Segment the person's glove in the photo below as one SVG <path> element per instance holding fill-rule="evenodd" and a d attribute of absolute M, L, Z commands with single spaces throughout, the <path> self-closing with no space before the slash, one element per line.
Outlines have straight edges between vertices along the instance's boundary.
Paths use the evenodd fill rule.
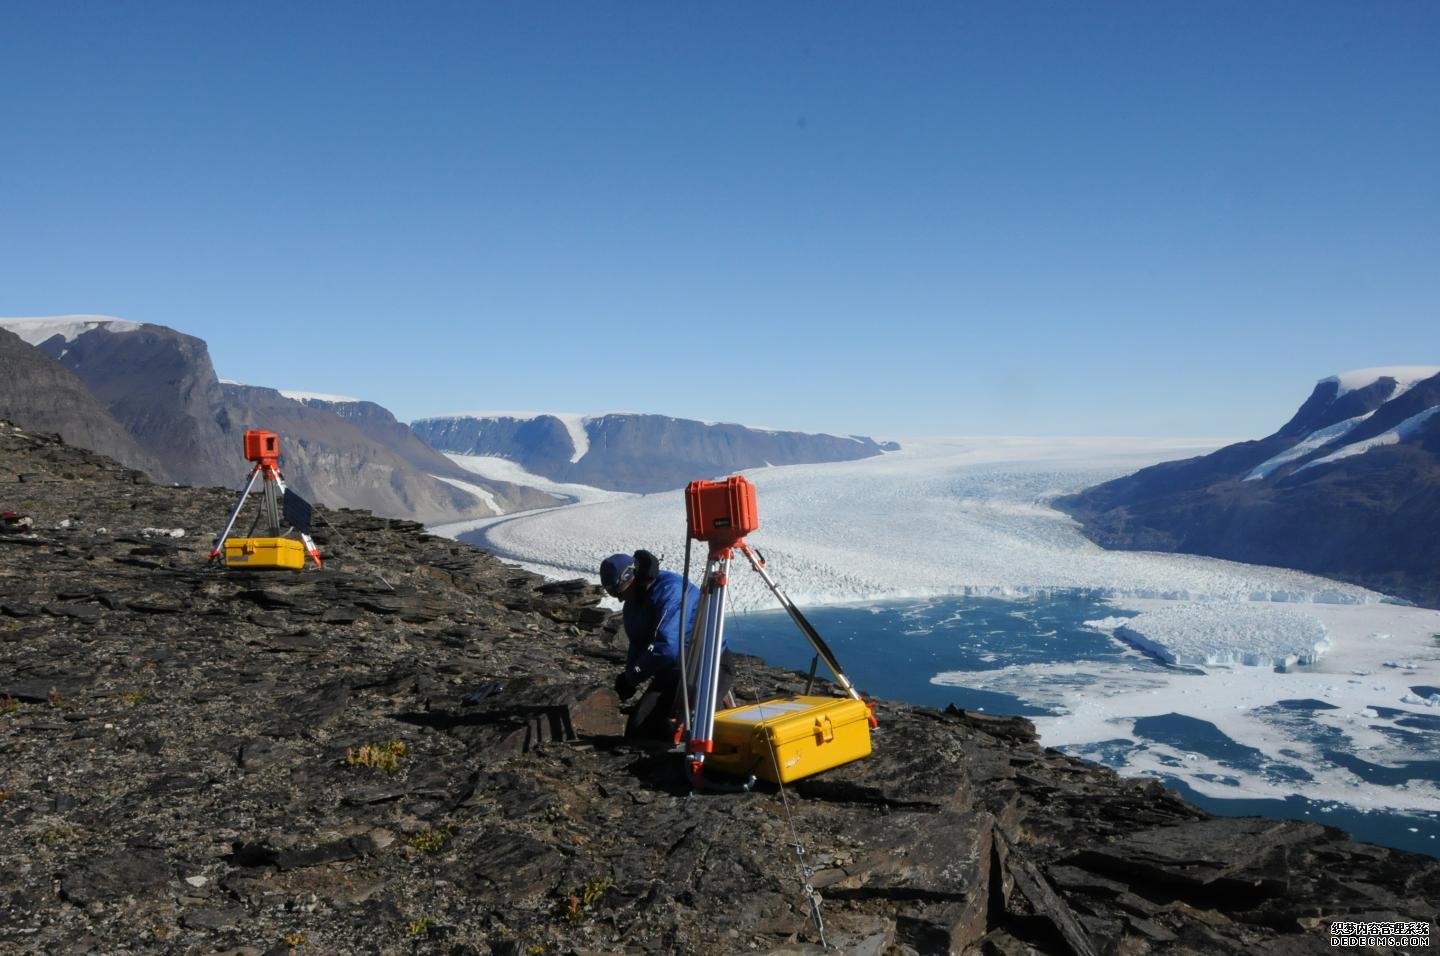
<path fill-rule="evenodd" d="M 632 679 L 627 671 L 622 671 L 616 678 L 614 684 L 614 690 L 621 701 L 627 701 L 635 692 L 638 686 Z"/>

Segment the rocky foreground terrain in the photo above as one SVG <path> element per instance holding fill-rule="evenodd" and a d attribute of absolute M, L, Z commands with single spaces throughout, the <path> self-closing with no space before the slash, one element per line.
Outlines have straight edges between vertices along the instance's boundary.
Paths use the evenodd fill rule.
<path fill-rule="evenodd" d="M 1212 818 L 1161 788 L 1039 747 L 1027 721 L 881 703 L 873 757 L 779 790 L 690 795 L 675 756 L 623 741 L 611 679 L 622 656 L 613 621 L 588 582 L 549 583 L 408 523 L 325 510 L 316 536 L 330 559 L 320 573 L 234 573 L 205 567 L 210 541 L 234 500 L 225 489 L 170 488 L 55 438 L 0 424 L 0 508 L 30 516 L 34 527 L 0 535 L 0 953 L 819 953 L 820 939 L 801 883 L 786 806 L 812 867 L 828 944 L 853 953 L 1311 953 L 1329 950 L 1333 920 L 1436 921 L 1440 860 L 1362 844 L 1319 824 Z M 737 688 L 747 700 L 798 687 L 803 678 L 745 660 Z"/>

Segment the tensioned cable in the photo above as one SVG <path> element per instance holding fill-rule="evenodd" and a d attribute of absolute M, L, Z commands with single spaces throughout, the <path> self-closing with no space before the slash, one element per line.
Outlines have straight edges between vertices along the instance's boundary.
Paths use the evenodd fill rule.
<path fill-rule="evenodd" d="M 767 739 L 766 746 L 770 753 L 787 823 L 792 839 L 792 846 L 795 852 L 797 871 L 819 933 L 822 949 L 828 949 L 820 906 L 821 901 L 811 882 L 814 872 L 806 860 L 805 849 L 794 822 L 775 747 Z M 765 720 L 763 703 L 756 706 L 760 713 L 761 723 Z"/>

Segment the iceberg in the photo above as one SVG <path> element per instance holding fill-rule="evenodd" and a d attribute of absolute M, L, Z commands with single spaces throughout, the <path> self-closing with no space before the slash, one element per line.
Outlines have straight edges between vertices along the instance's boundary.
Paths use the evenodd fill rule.
<path fill-rule="evenodd" d="M 1171 665 L 1210 667 L 1222 665 L 1268 666 L 1280 668 L 1313 663 L 1332 646 L 1324 625 L 1313 617 L 1290 609 L 1262 605 L 1218 603 L 1211 604 L 1181 603 L 1140 614 L 1115 628 L 1115 636 Z"/>

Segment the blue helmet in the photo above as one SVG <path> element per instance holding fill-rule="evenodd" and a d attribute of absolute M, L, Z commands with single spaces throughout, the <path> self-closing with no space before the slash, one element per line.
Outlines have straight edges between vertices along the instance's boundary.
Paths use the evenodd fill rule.
<path fill-rule="evenodd" d="M 614 597 L 620 597 L 623 590 L 635 577 L 636 570 L 634 556 L 627 554 L 619 553 L 610 556 L 601 563 L 600 572 L 601 584 L 605 591 Z"/>

